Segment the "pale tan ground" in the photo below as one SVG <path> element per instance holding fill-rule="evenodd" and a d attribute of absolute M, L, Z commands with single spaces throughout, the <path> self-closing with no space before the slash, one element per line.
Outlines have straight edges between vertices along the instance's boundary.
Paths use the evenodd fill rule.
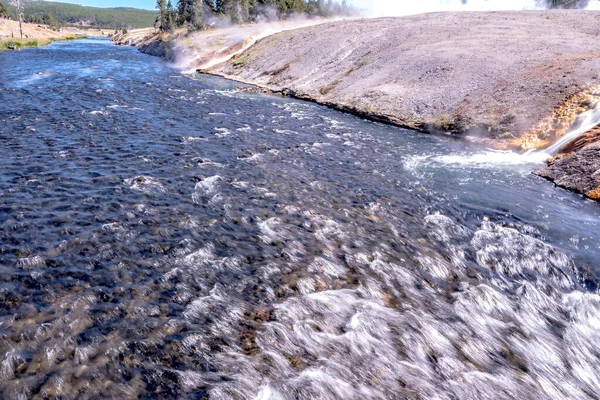
<path fill-rule="evenodd" d="M 114 33 L 114 30 L 110 29 L 84 28 L 86 27 L 67 27 L 60 31 L 65 34 L 70 36 L 74 35 L 97 36 L 109 36 Z"/>
<path fill-rule="evenodd" d="M 113 36 L 113 40 L 117 45 L 136 46 L 141 45 L 144 41 L 150 38 L 157 38 L 157 32 L 155 28 L 140 28 L 130 30 L 125 34 L 119 32 Z"/>
<path fill-rule="evenodd" d="M 423 130 L 462 132 L 503 139 L 504 146 L 537 126 L 533 135 L 512 145 L 526 147 L 541 147 L 565 130 L 565 123 L 553 133 L 544 133 L 538 138 L 540 120 L 549 121 L 557 108 L 580 110 L 582 103 L 564 105 L 566 100 L 580 98 L 577 94 L 600 83 L 600 12 L 556 10 L 552 11 L 509 12 L 437 13 L 406 17 L 340 21 L 297 29 L 259 24 L 189 33 L 180 31 L 170 35 L 153 35 L 153 30 L 133 31 L 117 40 L 122 44 L 136 45 L 144 52 L 166 58 L 187 69 L 197 68 L 232 79 L 287 93 L 373 118 Z M 234 58 L 219 65 L 233 54 Z"/>
<path fill-rule="evenodd" d="M 63 39 L 70 36 L 82 35 L 97 36 L 107 36 L 113 31 L 106 29 L 87 29 L 68 27 L 63 29 L 59 32 L 38 26 L 37 24 L 33 24 L 23 23 L 23 39 Z M 20 39 L 19 21 L 0 19 L 0 41 L 3 41 L 11 39 Z"/>

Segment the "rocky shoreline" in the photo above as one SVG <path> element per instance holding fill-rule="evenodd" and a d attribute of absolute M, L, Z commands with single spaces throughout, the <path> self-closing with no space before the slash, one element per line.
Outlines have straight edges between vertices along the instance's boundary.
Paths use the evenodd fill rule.
<path fill-rule="evenodd" d="M 237 52 L 250 35 L 231 35 L 237 39 L 223 38 L 226 34 L 212 31 L 147 39 L 137 44 L 141 51 L 185 63 L 185 67 L 201 67 L 208 59 L 220 57 L 236 50 L 236 56 L 202 71 L 326 105 L 372 119 L 422 131 L 464 135 L 497 148 L 529 149 L 547 146 L 567 131 L 578 115 L 594 107 L 596 96 L 587 92 L 600 83 L 600 12 L 554 10 L 549 11 L 437 13 L 406 17 L 340 21 L 273 34 L 258 41 L 245 51 Z M 596 164 L 588 161 L 597 154 L 587 148 L 595 144 L 592 140 L 569 156 L 553 161 L 549 168 L 538 173 L 559 185 L 595 198 L 590 186 L 565 185 L 563 175 L 583 174 L 589 177 Z M 586 163 L 589 168 L 574 169 L 572 164 Z"/>

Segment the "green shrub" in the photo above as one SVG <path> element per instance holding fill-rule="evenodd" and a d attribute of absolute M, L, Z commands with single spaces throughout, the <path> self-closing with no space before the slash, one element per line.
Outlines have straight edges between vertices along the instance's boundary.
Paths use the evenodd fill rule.
<path fill-rule="evenodd" d="M 11 40 L 10 41 L 4 42 L 1 43 L 1 48 L 4 49 L 11 49 L 16 48 L 20 49 L 22 46 L 22 44 L 18 42 Z"/>

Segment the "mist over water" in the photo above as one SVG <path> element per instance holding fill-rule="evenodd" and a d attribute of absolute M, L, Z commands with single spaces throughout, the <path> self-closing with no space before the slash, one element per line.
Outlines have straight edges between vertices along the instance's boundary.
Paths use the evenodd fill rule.
<path fill-rule="evenodd" d="M 332 399 L 424 398 L 429 399 L 596 399 L 600 389 L 599 331 L 600 211 L 598 204 L 557 188 L 529 173 L 534 166 L 480 155 L 486 151 L 458 142 L 370 122 L 314 104 L 283 97 L 235 90 L 240 85 L 207 75 L 183 76 L 160 60 L 105 41 L 88 40 L 22 52 L 0 53 L 2 72 L 0 114 L 0 325 L 0 397 L 7 399 L 39 398 Z"/>

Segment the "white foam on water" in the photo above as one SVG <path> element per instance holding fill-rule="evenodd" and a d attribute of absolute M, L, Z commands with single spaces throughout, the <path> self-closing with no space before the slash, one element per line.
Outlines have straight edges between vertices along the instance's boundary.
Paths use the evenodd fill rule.
<path fill-rule="evenodd" d="M 221 196 L 218 191 L 222 178 L 220 175 L 213 176 L 207 177 L 196 183 L 194 191 L 192 195 L 192 201 L 197 204 L 201 204 L 206 201 L 212 204 L 219 202 L 222 200 Z"/>
<path fill-rule="evenodd" d="M 346 399 L 413 397 L 438 399 L 547 398 L 593 399 L 600 388 L 598 374 L 600 359 L 593 348 L 600 335 L 600 296 L 577 289 L 577 271 L 569 258 L 522 230 L 485 221 L 475 230 L 469 229 L 443 214 L 435 212 L 424 219 L 433 240 L 444 242 L 453 255 L 449 260 L 427 251 L 428 241 L 424 241 L 418 269 L 402 260 L 393 262 L 382 252 L 355 244 L 362 252 L 346 254 L 346 261 L 361 266 L 361 281 L 357 288 L 319 291 L 314 280 L 302 278 L 296 283 L 298 295 L 275 305 L 275 319 L 264 323 L 256 338 L 259 354 L 250 365 L 242 366 L 244 378 L 236 389 L 256 399 L 287 399 L 289 394 L 298 399 Z M 314 235 L 332 247 L 349 232 L 338 223 L 311 211 L 302 211 L 297 207 L 287 207 L 288 213 L 300 213 L 326 229 Z M 419 270 L 434 270 L 443 266 L 445 272 L 436 276 L 447 280 L 453 272 L 458 278 L 456 290 L 450 294 L 451 301 L 445 300 L 445 293 L 422 280 Z M 307 269 L 313 274 L 326 273 L 333 279 L 345 276 L 346 268 L 320 256 Z M 273 218 L 260 223 L 261 233 L 266 241 L 285 239 L 285 221 Z M 467 278 L 470 262 L 464 247 L 470 247 L 480 271 Z M 387 304 L 389 296 L 399 296 L 397 305 Z M 373 206 L 371 212 L 383 212 L 379 207 Z M 224 394 L 222 388 L 211 393 Z"/>
<path fill-rule="evenodd" d="M 222 181 L 222 177 L 218 175 L 207 177 L 196 183 L 195 188 L 197 192 L 200 192 L 205 195 L 209 195 L 217 193 L 218 184 Z"/>
<path fill-rule="evenodd" d="M 135 176 L 137 177 L 125 179 L 124 182 L 129 185 L 131 189 L 135 190 L 149 194 L 156 192 L 165 192 L 166 190 L 162 184 L 159 179 L 147 176 Z"/>
<path fill-rule="evenodd" d="M 220 163 L 207 159 L 198 159 L 200 160 L 195 160 L 198 166 L 202 168 L 207 168 L 211 167 L 220 168 L 224 168 L 225 166 L 224 164 Z"/>
<path fill-rule="evenodd" d="M 259 161 L 262 157 L 263 159 L 263 154 L 259 153 L 256 153 L 249 156 L 239 157 L 237 157 L 238 160 L 249 161 L 247 162 L 255 161 Z"/>
<path fill-rule="evenodd" d="M 235 188 L 243 190 L 247 189 L 251 186 L 250 185 L 248 182 L 244 181 L 235 181 L 231 183 Z"/>
<path fill-rule="evenodd" d="M 453 154 L 441 156 L 427 157 L 416 160 L 417 162 L 428 159 L 434 162 L 449 166 L 461 166 L 481 168 L 485 168 L 503 166 L 508 166 L 532 164 L 541 164 L 545 162 L 549 156 L 545 153 L 532 151 L 522 154 L 511 151 L 495 150 L 490 149 L 483 152 L 468 154 L 470 153 Z"/>
<path fill-rule="evenodd" d="M 239 92 L 228 90 L 214 90 L 215 94 L 216 92 L 217 94 L 225 97 L 234 98 L 239 96 Z"/>
<path fill-rule="evenodd" d="M 17 260 L 17 267 L 24 269 L 34 269 L 41 268 L 45 266 L 46 266 L 46 261 L 39 255 L 35 255 L 29 257 L 21 258 Z"/>
<path fill-rule="evenodd" d="M 298 132 L 292 130 L 280 129 L 275 128 L 273 131 L 278 134 L 285 135 L 289 135 L 293 136 L 298 135 Z"/>
<path fill-rule="evenodd" d="M 47 74 L 43 74 L 35 73 L 37 74 L 33 74 L 29 77 L 15 82 L 14 85 L 16 87 L 24 87 L 30 85 L 50 76 L 52 75 Z"/>
<path fill-rule="evenodd" d="M 257 223 L 261 232 L 260 237 L 262 241 L 269 244 L 276 241 L 285 240 L 288 236 L 285 231 L 280 229 L 281 221 L 277 218 L 270 218 L 265 221 Z"/>
<path fill-rule="evenodd" d="M 287 397 L 286 397 L 281 393 L 274 389 L 269 385 L 268 385 L 261 389 L 261 390 L 255 398 L 254 396 L 254 400 L 287 400 Z"/>
<path fill-rule="evenodd" d="M 502 150 L 488 149 L 484 151 L 472 153 L 463 152 L 439 156 L 431 155 L 416 155 L 404 157 L 403 162 L 406 169 L 415 171 L 419 166 L 434 163 L 452 167 L 484 168 L 511 167 L 511 166 L 544 164 L 551 157 L 557 153 L 562 147 L 576 139 L 596 126 L 600 124 L 600 105 L 594 109 L 583 113 L 574 124 L 572 129 L 564 135 L 556 142 L 547 148 L 542 150 L 537 150 L 533 149 L 521 154 L 510 150 Z"/>
<path fill-rule="evenodd" d="M 188 136 L 181 136 L 180 139 L 183 143 L 186 143 L 198 141 L 207 141 L 207 139 L 202 137 Z"/>
<path fill-rule="evenodd" d="M 102 225 L 101 230 L 104 232 L 109 233 L 113 233 L 123 231 L 125 230 L 123 226 L 117 222 L 112 222 L 114 223 L 109 223 Z"/>
<path fill-rule="evenodd" d="M 231 130 L 230 130 L 226 128 L 215 128 L 213 129 L 217 132 L 214 135 L 217 137 L 226 137 L 231 135 L 232 134 Z"/>

